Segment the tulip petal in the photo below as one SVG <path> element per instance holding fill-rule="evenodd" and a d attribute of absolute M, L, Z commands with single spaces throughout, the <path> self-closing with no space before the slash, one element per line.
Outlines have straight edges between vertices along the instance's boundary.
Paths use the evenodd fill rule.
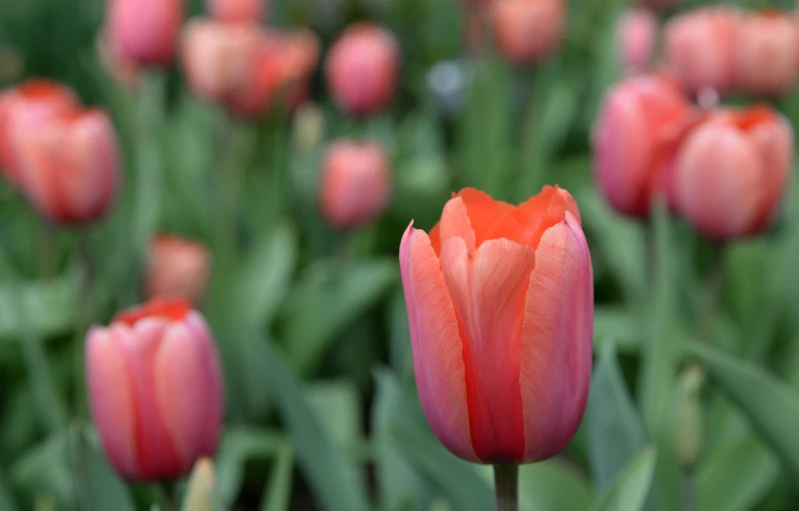
<path fill-rule="evenodd" d="M 93 421 L 97 429 L 106 455 L 117 470 L 125 477 L 133 477 L 137 472 L 134 433 L 136 422 L 130 376 L 123 353 L 107 330 L 95 327 L 89 332 L 86 343 L 87 377 Z"/>
<path fill-rule="evenodd" d="M 531 277 L 526 297 L 521 358 L 520 384 L 524 414 L 525 447 L 524 460 L 528 462 L 543 460 L 562 450 L 574 434 L 582 417 L 588 395 L 592 349 L 593 315 L 593 282 L 591 261 L 586 240 L 577 220 L 571 213 L 567 213 L 565 220 L 545 232 L 536 251 L 536 267 Z"/>
<path fill-rule="evenodd" d="M 479 461 L 472 446 L 470 435 L 463 348 L 453 305 L 444 278 L 439 261 L 425 232 L 414 229 L 411 224 L 404 233 L 400 249 L 400 264 L 411 335 L 414 370 L 420 399 L 426 416 L 433 430 L 444 445 L 457 456 L 472 461 Z"/>
<path fill-rule="evenodd" d="M 460 237 L 465 243 L 470 253 L 474 251 L 476 247 L 475 233 L 471 225 L 466 206 L 462 198 L 456 197 L 447 202 L 442 213 L 441 221 L 438 225 L 441 244 L 454 237 Z"/>
<path fill-rule="evenodd" d="M 464 240 L 453 237 L 442 245 L 441 266 L 453 301 L 464 341 L 464 354 L 471 437 L 476 455 L 484 462 L 516 461 L 522 457 L 525 447 L 522 411 L 522 399 L 519 385 L 520 361 L 525 295 L 536 260 L 535 249 L 504 239 L 496 239 L 485 241 L 470 259 Z"/>
<path fill-rule="evenodd" d="M 213 340 L 211 331 L 203 317 L 195 311 L 191 311 L 187 316 L 186 323 L 193 335 L 202 355 L 206 389 L 203 393 L 203 398 L 205 405 L 205 418 L 203 422 L 203 431 L 201 438 L 200 454 L 204 456 L 212 456 L 216 449 L 219 432 L 223 417 L 223 383 L 216 346 Z"/>

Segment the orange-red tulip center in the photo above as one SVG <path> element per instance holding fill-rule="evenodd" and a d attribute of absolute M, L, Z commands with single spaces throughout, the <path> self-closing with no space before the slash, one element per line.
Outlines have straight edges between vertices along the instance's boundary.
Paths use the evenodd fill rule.
<path fill-rule="evenodd" d="M 734 112 L 730 117 L 730 122 L 734 125 L 743 130 L 748 131 L 761 124 L 765 123 L 774 122 L 777 118 L 776 114 L 769 108 L 761 105 L 757 105 L 740 111 Z"/>
<path fill-rule="evenodd" d="M 132 326 L 141 320 L 147 318 L 161 318 L 173 320 L 180 320 L 186 317 L 191 309 L 191 305 L 186 299 L 180 298 L 155 298 L 142 305 L 120 313 L 114 318 L 114 322 L 120 322 Z"/>

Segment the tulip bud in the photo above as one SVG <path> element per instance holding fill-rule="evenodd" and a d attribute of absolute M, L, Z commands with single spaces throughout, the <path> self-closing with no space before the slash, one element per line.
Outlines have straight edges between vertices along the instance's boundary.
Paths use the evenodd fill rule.
<path fill-rule="evenodd" d="M 676 84 L 664 77 L 653 75 L 641 75 L 626 79 L 609 90 L 604 99 L 599 118 L 593 132 L 593 150 L 595 174 L 602 191 L 610 205 L 620 213 L 628 216 L 645 217 L 649 214 L 652 196 L 662 193 L 673 203 L 671 180 L 674 161 L 680 143 L 695 119 L 694 111 Z"/>
<path fill-rule="evenodd" d="M 230 23 L 252 23 L 256 24 L 261 22 L 264 16 L 265 6 L 265 0 L 207 0 L 207 9 L 210 13 L 212 17 L 221 22 Z"/>
<path fill-rule="evenodd" d="M 382 214 L 388 203 L 391 191 L 391 179 L 390 164 L 384 149 L 374 142 L 359 142 L 340 139 L 329 147 L 324 158 L 321 176 L 320 195 L 321 210 L 329 223 L 340 228 L 353 228 L 370 222 Z"/>
<path fill-rule="evenodd" d="M 19 181 L 19 158 L 16 140 L 21 127 L 31 125 L 37 126 L 46 123 L 50 118 L 67 113 L 77 107 L 78 101 L 73 92 L 64 86 L 44 80 L 32 80 L 0 93 L 0 169 L 10 184 L 17 185 Z"/>
<path fill-rule="evenodd" d="M 393 35 L 387 30 L 377 25 L 369 23 L 360 23 L 351 26 L 336 40 L 329 52 L 326 64 L 326 76 L 329 89 L 338 107 L 354 116 L 362 117 L 386 107 L 394 97 L 398 72 L 399 47 Z"/>
<path fill-rule="evenodd" d="M 148 298 L 159 297 L 182 297 L 195 304 L 201 301 L 205 293 L 210 274 L 210 257 L 208 251 L 203 245 L 190 241 L 167 235 L 162 235 L 155 238 L 150 244 L 146 288 Z"/>
<path fill-rule="evenodd" d="M 23 192 L 39 213 L 56 224 L 73 224 L 89 222 L 103 216 L 114 202 L 120 175 L 116 135 L 112 124 L 106 112 L 95 109 L 86 109 L 52 118 L 44 123 L 26 123 L 18 128 L 16 143 L 19 159 L 20 181 Z"/>
<path fill-rule="evenodd" d="M 618 23 L 616 44 L 620 62 L 627 68 L 631 70 L 642 70 L 646 68 L 652 57 L 656 40 L 658 27 L 656 17 L 650 10 L 642 9 L 635 9 L 627 12 L 621 17 Z"/>
<path fill-rule="evenodd" d="M 736 73 L 738 84 L 744 91 L 757 94 L 776 94 L 788 91 L 795 83 L 799 69 L 799 28 L 791 17 L 777 11 L 769 11 L 744 17 L 740 27 L 737 50 Z"/>
<path fill-rule="evenodd" d="M 107 15 L 107 21 L 109 40 L 115 51 L 124 61 L 143 66 L 153 65 L 162 66 L 169 64 L 174 54 L 176 40 L 183 16 L 183 0 L 109 0 Z"/>
<path fill-rule="evenodd" d="M 410 327 L 415 376 L 422 407 L 435 435 L 454 455 L 478 463 L 526 463 L 548 459 L 562 450 L 575 434 L 586 406 L 591 375 L 593 324 L 593 282 L 591 258 L 574 199 L 564 190 L 546 186 L 543 191 L 518 207 L 496 200 L 474 189 L 465 189 L 446 203 L 440 221 L 428 234 L 409 226 L 402 238 L 399 257 Z"/>
<path fill-rule="evenodd" d="M 790 124 L 768 107 L 754 107 L 740 111 L 724 110 L 716 113 L 694 130 L 684 141 L 676 162 L 674 182 L 677 205 L 682 213 L 706 236 L 721 241 L 761 233 L 768 227 L 778 209 L 787 187 L 794 164 L 794 136 Z"/>
<path fill-rule="evenodd" d="M 677 383 L 677 389 L 675 407 L 672 426 L 672 437 L 677 457 L 684 469 L 689 471 L 693 470 L 697 463 L 702 445 L 702 409 L 700 397 L 701 386 L 704 376 L 702 369 L 697 366 L 689 366 L 680 376 Z"/>
<path fill-rule="evenodd" d="M 214 505 L 214 496 L 217 492 L 217 486 L 213 463 L 209 458 L 201 458 L 196 463 L 193 470 L 186 489 L 181 507 L 181 511 L 213 511 L 218 508 Z"/>
<path fill-rule="evenodd" d="M 734 87 L 736 51 L 736 43 L 740 21 L 739 11 L 730 7 L 714 7 L 694 10 L 673 19 L 665 27 L 665 57 L 668 69 L 690 90 L 697 93 L 705 87 L 724 92 Z"/>
<path fill-rule="evenodd" d="M 188 84 L 193 92 L 204 99 L 218 101 L 224 100 L 238 84 L 249 82 L 252 64 L 256 52 L 262 41 L 263 33 L 254 25 L 228 25 L 212 21 L 201 20 L 187 23 L 182 35 L 181 48 L 181 60 Z"/>
<path fill-rule="evenodd" d="M 178 478 L 188 473 L 199 458 L 214 455 L 222 417 L 222 382 L 214 340 L 202 315 L 182 300 L 152 300 L 146 304 L 119 314 L 109 327 L 93 327 L 88 334 L 86 348 L 88 389 L 93 420 L 99 434 L 105 455 L 120 474 L 127 479 L 149 481 Z"/>
<path fill-rule="evenodd" d="M 520 65 L 530 64 L 540 59 L 557 47 L 563 36 L 566 6 L 563 0 L 498 0 L 490 5 L 492 27 L 498 48 L 504 57 L 515 64 Z"/>

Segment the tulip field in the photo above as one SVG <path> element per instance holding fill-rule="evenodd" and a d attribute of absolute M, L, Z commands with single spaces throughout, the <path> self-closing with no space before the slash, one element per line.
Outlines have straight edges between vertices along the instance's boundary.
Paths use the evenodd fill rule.
<path fill-rule="evenodd" d="M 799 184 L 795 149 L 799 124 L 799 3 L 784 0 L 8 0 L 0 3 L 0 511 L 785 511 L 799 509 Z"/>

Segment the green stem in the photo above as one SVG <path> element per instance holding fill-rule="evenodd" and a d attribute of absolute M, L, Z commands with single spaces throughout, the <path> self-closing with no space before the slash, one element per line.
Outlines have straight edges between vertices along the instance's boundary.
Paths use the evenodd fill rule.
<path fill-rule="evenodd" d="M 39 225 L 37 231 L 38 273 L 37 276 L 41 281 L 46 281 L 52 278 L 57 272 L 57 261 L 56 252 L 57 246 L 56 239 L 57 233 L 54 226 L 39 216 Z"/>
<path fill-rule="evenodd" d="M 696 479 L 693 471 L 684 471 L 682 479 L 682 511 L 695 511 L 697 508 L 697 502 Z"/>
<path fill-rule="evenodd" d="M 495 487 L 497 507 L 497 511 L 518 511 L 518 465 L 514 464 L 494 464 Z"/>
<path fill-rule="evenodd" d="M 713 321 L 718 310 L 721 295 L 723 280 L 723 265 L 724 245 L 717 245 L 713 247 L 714 253 L 709 273 L 707 277 L 705 289 L 705 296 L 701 314 L 699 318 L 698 340 L 705 342 L 712 343 L 713 325 Z"/>
<path fill-rule="evenodd" d="M 85 383 L 85 356 L 84 349 L 85 337 L 93 319 L 93 287 L 94 271 L 89 237 L 89 233 L 85 228 L 78 232 L 79 268 L 78 310 L 76 326 L 74 351 L 75 363 L 75 405 L 76 415 L 79 419 L 87 417 L 88 411 Z"/>

